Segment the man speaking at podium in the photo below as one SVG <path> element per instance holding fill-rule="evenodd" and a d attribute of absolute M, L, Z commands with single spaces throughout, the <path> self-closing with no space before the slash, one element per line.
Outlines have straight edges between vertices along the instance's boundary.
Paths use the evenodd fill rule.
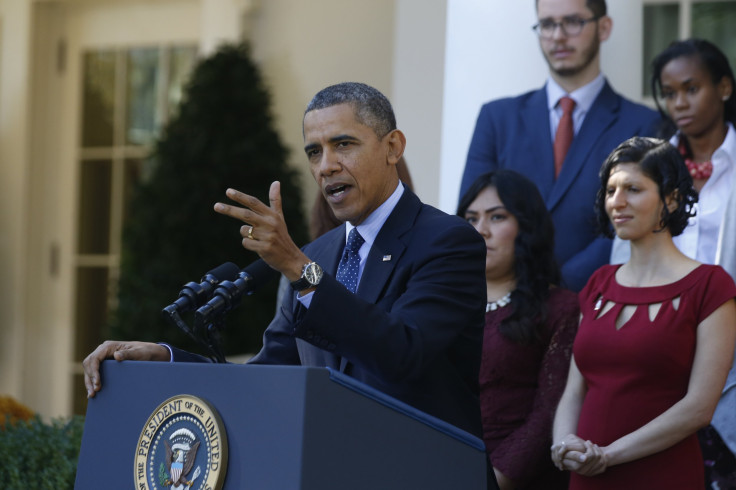
<path fill-rule="evenodd" d="M 244 248 L 257 252 L 269 265 L 290 280 L 295 293 L 286 296 L 265 334 L 263 348 L 249 363 L 331 367 L 404 402 L 475 435 L 481 434 L 477 392 L 486 294 L 484 273 L 486 252 L 483 239 L 469 224 L 423 203 L 399 181 L 396 166 L 407 144 L 404 134 L 396 128 L 394 112 L 388 99 L 373 87 L 358 83 L 343 83 L 322 89 L 309 103 L 303 119 L 304 148 L 312 174 L 336 216 L 346 223 L 300 249 L 291 240 L 283 217 L 279 182 L 273 182 L 269 192 L 270 206 L 230 188 L 226 196 L 240 206 L 217 203 L 214 210 L 243 222 L 240 231 Z M 158 343 L 106 341 L 84 360 L 85 382 L 89 398 L 102 388 L 99 366 L 102 360 L 208 361 L 204 358 Z"/>

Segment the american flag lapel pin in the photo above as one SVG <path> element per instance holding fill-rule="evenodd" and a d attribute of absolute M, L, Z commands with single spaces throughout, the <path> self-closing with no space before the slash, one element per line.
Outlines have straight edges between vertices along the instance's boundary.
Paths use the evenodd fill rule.
<path fill-rule="evenodd" d="M 387 262 L 390 261 L 392 256 L 390 254 L 382 256 L 382 260 L 383 262 Z"/>

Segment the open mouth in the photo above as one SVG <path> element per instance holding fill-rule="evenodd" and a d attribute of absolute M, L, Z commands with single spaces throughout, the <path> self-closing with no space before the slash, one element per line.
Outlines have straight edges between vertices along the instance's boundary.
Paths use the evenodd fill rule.
<path fill-rule="evenodd" d="M 333 185 L 325 187 L 325 192 L 328 197 L 337 198 L 341 197 L 344 193 L 348 190 L 349 186 L 344 184 L 339 184 L 337 185 Z"/>

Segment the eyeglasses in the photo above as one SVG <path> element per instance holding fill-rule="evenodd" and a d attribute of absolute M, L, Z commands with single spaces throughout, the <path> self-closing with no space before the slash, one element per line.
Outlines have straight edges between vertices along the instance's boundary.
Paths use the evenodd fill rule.
<path fill-rule="evenodd" d="M 550 39 L 554 37 L 557 27 L 560 27 L 565 36 L 574 37 L 579 35 L 587 23 L 597 21 L 600 17 L 596 16 L 586 19 L 582 19 L 578 17 L 566 17 L 560 22 L 556 22 L 550 19 L 545 19 L 534 25 L 532 29 L 537 33 L 539 37 L 546 39 Z"/>

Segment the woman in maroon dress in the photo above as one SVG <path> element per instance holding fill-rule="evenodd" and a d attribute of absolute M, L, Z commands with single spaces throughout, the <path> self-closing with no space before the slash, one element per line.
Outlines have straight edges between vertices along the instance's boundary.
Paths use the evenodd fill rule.
<path fill-rule="evenodd" d="M 631 257 L 625 264 L 605 266 L 596 271 L 579 295 L 582 318 L 575 342 L 568 380 L 554 420 L 552 459 L 559 468 L 571 470 L 570 489 L 704 489 L 702 461 L 696 431 L 710 422 L 731 364 L 736 338 L 736 285 L 720 266 L 704 265 L 683 255 L 675 246 L 671 237 L 683 232 L 697 199 L 692 179 L 678 150 L 663 140 L 636 137 L 624 142 L 612 152 L 601 168 L 601 184 L 596 205 L 601 230 L 630 241 Z"/>
<path fill-rule="evenodd" d="M 557 490 L 567 488 L 567 474 L 557 471 L 548 457 L 553 413 L 564 386 L 579 315 L 576 294 L 559 287 L 560 273 L 554 257 L 554 234 L 552 222 L 542 198 L 533 183 L 518 173 L 507 170 L 499 170 L 479 177 L 461 200 L 458 214 L 468 220 L 485 239 L 487 247 L 486 274 L 488 302 L 479 382 L 483 433 L 488 454 L 501 490 L 516 489 Z"/>

